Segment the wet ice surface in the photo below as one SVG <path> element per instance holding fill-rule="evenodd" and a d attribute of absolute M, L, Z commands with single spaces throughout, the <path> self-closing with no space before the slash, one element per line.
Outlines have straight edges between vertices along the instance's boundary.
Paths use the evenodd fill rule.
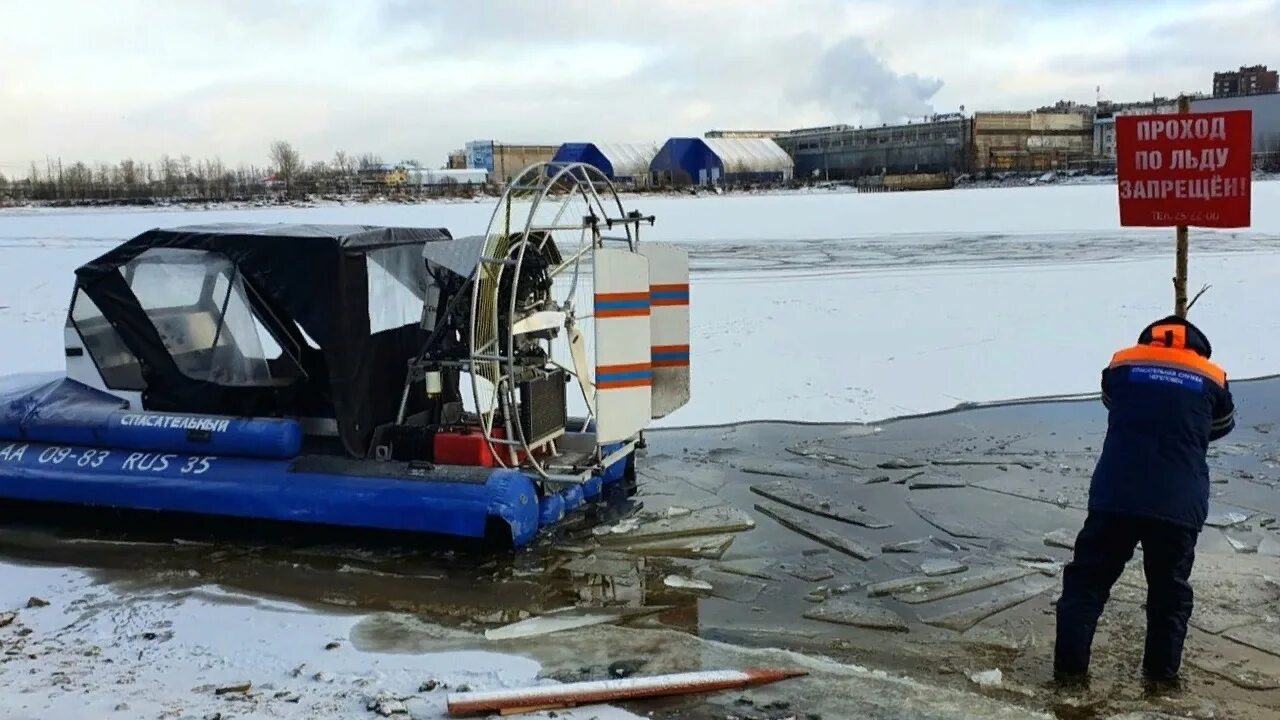
<path fill-rule="evenodd" d="M 0 546 L 9 557 L 86 565 L 91 571 L 6 567 L 0 610 L 16 609 L 15 623 L 0 631 L 1 677 L 19 692 L 15 697 L 45 719 L 86 702 L 107 713 L 120 701 L 158 717 L 168 708 L 261 713 L 364 713 L 366 696 L 386 691 L 418 717 L 438 717 L 444 697 L 418 689 L 427 680 L 482 687 L 718 668 L 758 662 L 816 663 L 814 677 L 750 691 L 631 706 L 632 711 L 670 717 L 780 717 L 798 715 L 893 717 L 893 702 L 919 709 L 919 717 L 999 716 L 1001 703 L 1047 712 L 1069 705 L 1076 718 L 1157 709 L 1179 716 L 1272 717 L 1280 708 L 1280 492 L 1269 480 L 1280 476 L 1280 435 L 1253 428 L 1280 410 L 1280 380 L 1236 383 L 1240 429 L 1212 451 L 1212 512 L 1230 522 L 1202 534 L 1194 578 L 1197 600 L 1185 665 L 1189 689 L 1183 697 L 1151 702 L 1143 697 L 1135 672 L 1142 652 L 1144 586 L 1139 554 L 1120 581 L 1098 631 L 1093 689 L 1082 698 L 1058 697 L 1044 688 L 1051 667 L 1052 607 L 1086 501 L 1088 477 L 1105 424 L 1097 401 L 995 407 L 866 427 L 765 424 L 650 433 L 637 498 L 513 556 L 443 556 L 410 549 L 273 549 L 259 546 L 56 540 L 44 532 L 5 530 Z M 779 648 L 879 669 L 928 684 L 919 687 L 790 655 L 758 656 L 745 648 Z M 979 710 L 947 692 L 982 692 L 997 704 Z M 220 683 L 253 681 L 251 693 L 214 694 Z M 954 486 L 910 482 L 925 475 L 956 478 Z M 51 605 L 26 609 L 28 594 L 38 594 Z M 814 689 L 843 682 L 840 693 Z M 781 700 L 787 712 L 763 709 Z"/>

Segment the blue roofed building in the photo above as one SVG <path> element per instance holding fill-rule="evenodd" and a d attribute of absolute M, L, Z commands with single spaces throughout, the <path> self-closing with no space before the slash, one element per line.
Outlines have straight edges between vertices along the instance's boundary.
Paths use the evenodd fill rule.
<path fill-rule="evenodd" d="M 647 185 L 649 177 L 649 166 L 658 151 L 657 143 L 606 143 L 574 142 L 561 144 L 552 159 L 552 163 L 561 164 L 580 162 L 596 167 L 617 185 L 634 187 Z"/>
<path fill-rule="evenodd" d="M 793 179 L 794 161 L 773 139 L 760 137 L 744 138 L 709 137 L 705 138 L 670 138 L 658 151 L 649 167 L 651 182 L 658 185 L 707 185 L 755 183 L 760 184 L 784 183 Z"/>

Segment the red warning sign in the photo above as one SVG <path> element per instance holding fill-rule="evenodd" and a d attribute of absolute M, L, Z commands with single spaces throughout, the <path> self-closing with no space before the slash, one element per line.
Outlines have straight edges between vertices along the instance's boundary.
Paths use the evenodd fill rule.
<path fill-rule="evenodd" d="M 1249 227 L 1251 219 L 1252 119 L 1250 110 L 1116 117 L 1116 136 L 1119 205 L 1121 226 L 1160 226 Z"/>

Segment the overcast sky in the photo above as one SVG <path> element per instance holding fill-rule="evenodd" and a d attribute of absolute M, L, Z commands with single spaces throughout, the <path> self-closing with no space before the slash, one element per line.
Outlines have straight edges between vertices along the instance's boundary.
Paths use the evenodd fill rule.
<path fill-rule="evenodd" d="M 220 0 L 0 1 L 0 173 L 23 175 L 29 162 L 51 156 L 94 162 L 157 158 L 162 154 L 219 157 L 227 164 L 264 163 L 271 139 L 292 141 L 308 160 L 329 160 L 337 149 L 440 166 L 449 150 L 473 139 L 554 144 L 571 140 L 640 141 L 728 128 L 778 129 L 835 123 L 876 123 L 953 110 L 1028 109 L 1064 98 L 1092 102 L 1099 84 L 1103 98 L 1117 101 L 1209 89 L 1213 71 L 1258 63 L 1280 66 L 1280 1 L 1121 0 L 895 0 L 887 3 L 844 0 L 525 0 Z"/>

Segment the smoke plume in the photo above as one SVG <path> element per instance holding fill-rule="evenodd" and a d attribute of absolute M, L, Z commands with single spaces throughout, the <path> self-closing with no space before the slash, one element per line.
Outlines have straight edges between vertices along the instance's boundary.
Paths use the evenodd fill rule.
<path fill-rule="evenodd" d="M 922 77 L 914 73 L 898 74 L 888 67 L 883 60 L 875 55 L 862 37 L 849 37 L 830 48 L 819 57 L 810 90 L 810 96 L 821 103 L 839 118 L 860 117 L 867 123 L 892 123 L 933 113 L 932 97 L 944 86 L 941 79 Z"/>

